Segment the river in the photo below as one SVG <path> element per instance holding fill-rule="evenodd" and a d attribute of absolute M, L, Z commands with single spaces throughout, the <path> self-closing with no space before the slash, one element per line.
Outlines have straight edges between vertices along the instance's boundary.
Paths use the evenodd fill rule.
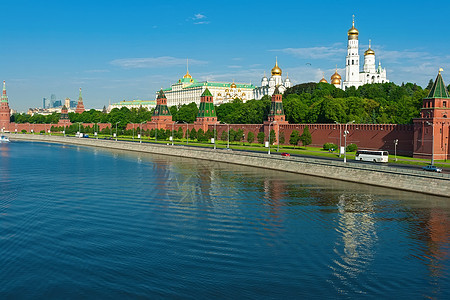
<path fill-rule="evenodd" d="M 450 199 L 255 168 L 189 159 L 95 148 L 31 142 L 12 142 L 0 145 L 0 298 L 7 298 L 153 298 L 209 299 L 214 298 L 242 299 L 343 298 L 444 298 L 450 294 Z"/>

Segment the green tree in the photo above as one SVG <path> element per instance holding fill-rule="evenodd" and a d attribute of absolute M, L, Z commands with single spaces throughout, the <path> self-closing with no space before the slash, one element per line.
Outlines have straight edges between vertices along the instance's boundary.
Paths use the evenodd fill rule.
<path fill-rule="evenodd" d="M 227 130 L 223 130 L 221 134 L 221 140 L 223 141 L 227 141 L 228 139 L 228 132 Z"/>
<path fill-rule="evenodd" d="M 247 139 L 248 143 L 253 143 L 255 136 L 253 132 L 249 131 L 247 135 Z"/>
<path fill-rule="evenodd" d="M 265 138 L 265 133 L 263 132 L 259 132 L 257 135 L 257 139 L 260 144 L 264 144 Z"/>
<path fill-rule="evenodd" d="M 294 146 L 294 150 L 295 148 L 295 146 L 297 146 L 300 139 L 300 137 L 298 131 L 294 130 L 293 130 L 290 136 L 289 143 Z"/>
<path fill-rule="evenodd" d="M 279 142 L 280 144 L 284 144 L 285 142 L 285 135 L 284 131 L 280 131 L 279 134 Z"/>
<path fill-rule="evenodd" d="M 312 143 L 312 139 L 311 134 L 309 130 L 308 126 L 305 126 L 305 127 L 301 136 L 300 135 L 300 139 L 302 142 L 303 146 L 307 147 L 306 146 L 311 144 Z"/>
<path fill-rule="evenodd" d="M 276 134 L 274 129 L 271 129 L 269 136 L 270 144 L 272 144 L 276 143 Z"/>
<path fill-rule="evenodd" d="M 194 127 L 193 129 L 192 127 L 192 129 L 189 134 L 189 138 L 193 140 L 197 139 L 197 132 Z"/>
<path fill-rule="evenodd" d="M 208 140 L 208 139 L 205 134 L 205 133 L 202 128 L 200 128 L 197 133 L 197 140 L 200 142 L 204 142 Z"/>

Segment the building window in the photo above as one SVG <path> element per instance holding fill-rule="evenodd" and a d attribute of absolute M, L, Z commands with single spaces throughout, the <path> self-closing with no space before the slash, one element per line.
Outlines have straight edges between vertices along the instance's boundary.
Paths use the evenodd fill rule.
<path fill-rule="evenodd" d="M 443 101 L 443 107 L 447 107 L 447 102 L 445 101 Z"/>

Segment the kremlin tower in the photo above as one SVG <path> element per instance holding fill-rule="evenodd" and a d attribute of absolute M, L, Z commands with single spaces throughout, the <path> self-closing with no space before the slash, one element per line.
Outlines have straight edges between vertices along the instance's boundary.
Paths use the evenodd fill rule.
<path fill-rule="evenodd" d="M 10 118 L 10 110 L 8 102 L 8 98 L 6 92 L 6 88 L 5 81 L 3 81 L 3 90 L 1 98 L 0 107 L 0 128 L 2 132 L 8 130 L 9 130 Z"/>
<path fill-rule="evenodd" d="M 206 132 L 208 129 L 208 125 L 217 123 L 217 118 L 215 109 L 213 101 L 213 97 L 207 87 L 204 92 L 203 92 L 201 96 L 201 100 L 198 113 L 196 120 L 194 124 L 201 128 Z"/>
<path fill-rule="evenodd" d="M 157 103 L 154 111 L 151 118 L 152 122 L 156 123 L 157 129 L 163 128 L 165 129 L 167 124 L 171 124 L 173 123 L 171 114 L 169 109 L 167 105 L 167 99 L 162 89 L 161 89 L 158 95 L 157 99 Z"/>
<path fill-rule="evenodd" d="M 84 112 L 85 110 L 84 106 L 81 92 L 81 87 L 79 90 L 79 96 L 77 106 L 75 112 L 75 113 L 79 113 L 80 114 Z"/>
<path fill-rule="evenodd" d="M 413 151 L 413 157 L 424 158 L 431 158 L 432 164 L 435 159 L 440 160 L 449 159 L 450 155 L 449 153 L 450 145 L 449 146 L 450 126 L 449 116 L 450 114 L 450 96 L 441 75 L 442 69 L 439 69 L 436 79 L 427 97 L 423 99 L 423 106 L 421 110 L 420 118 L 413 119 L 414 126 Z"/>

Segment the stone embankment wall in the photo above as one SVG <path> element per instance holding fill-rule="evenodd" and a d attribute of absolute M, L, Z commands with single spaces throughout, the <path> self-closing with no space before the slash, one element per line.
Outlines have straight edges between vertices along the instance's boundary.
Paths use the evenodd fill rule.
<path fill-rule="evenodd" d="M 217 150 L 194 147 L 164 145 L 147 143 L 125 142 L 110 140 L 101 140 L 69 137 L 36 135 L 10 134 L 10 141 L 21 140 L 27 140 L 90 146 L 107 148 L 151 153 L 230 163 L 249 166 L 321 177 L 370 185 L 379 186 L 446 197 L 450 197 L 450 174 L 442 174 L 428 173 L 418 170 L 401 169 L 382 165 L 374 165 L 352 162 L 332 161 L 298 157 L 284 157 L 259 153 L 221 150 Z"/>

